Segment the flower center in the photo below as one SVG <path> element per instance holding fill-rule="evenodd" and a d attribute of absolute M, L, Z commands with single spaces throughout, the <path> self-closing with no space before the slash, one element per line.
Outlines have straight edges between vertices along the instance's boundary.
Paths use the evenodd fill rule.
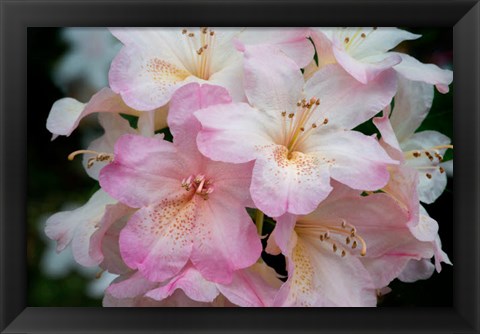
<path fill-rule="evenodd" d="M 320 103 L 320 99 L 313 97 L 308 101 L 305 98 L 297 102 L 297 107 L 296 111 L 287 114 L 286 111 L 281 112 L 283 127 L 283 144 L 288 150 L 288 158 L 292 158 L 292 153 L 310 136 L 313 131 L 318 128 L 318 119 L 312 122 L 311 119 Z M 325 125 L 328 123 L 328 119 L 324 118 L 320 123 L 320 125 Z"/>
<path fill-rule="evenodd" d="M 344 46 L 346 51 L 352 51 L 355 49 L 365 41 L 371 33 L 372 34 L 376 29 L 377 31 L 377 27 L 374 27 L 370 29 L 372 30 L 364 30 L 364 28 L 357 28 L 357 29 L 353 34 L 353 35 L 350 34 L 350 30 L 345 29 L 341 31 L 340 36 L 341 41 L 343 39 Z"/>
<path fill-rule="evenodd" d="M 211 74 L 211 64 L 213 56 L 213 51 L 215 43 L 215 33 L 213 30 L 206 27 L 201 27 L 197 33 L 192 32 L 186 29 L 182 29 L 183 40 L 187 53 L 188 62 L 187 67 L 191 73 L 201 79 L 208 80 Z"/>
<path fill-rule="evenodd" d="M 199 174 L 195 176 L 191 175 L 189 177 L 182 180 L 181 185 L 186 191 L 194 190 L 193 194 L 201 197 L 205 200 L 207 200 L 209 196 L 214 190 L 213 181 L 211 180 L 207 180 L 203 174 Z"/>
<path fill-rule="evenodd" d="M 347 248 L 351 248 L 353 250 L 360 246 L 361 246 L 360 253 L 361 257 L 366 255 L 367 247 L 365 240 L 358 234 L 354 225 L 348 223 L 343 219 L 341 225 L 338 226 L 326 224 L 318 225 L 320 224 L 314 224 L 302 221 L 297 222 L 297 226 L 295 228 L 296 232 L 301 233 L 306 233 L 310 234 L 313 233 L 318 236 L 321 242 L 329 243 L 332 247 L 332 251 L 341 255 L 341 257 L 345 257 L 348 252 Z"/>

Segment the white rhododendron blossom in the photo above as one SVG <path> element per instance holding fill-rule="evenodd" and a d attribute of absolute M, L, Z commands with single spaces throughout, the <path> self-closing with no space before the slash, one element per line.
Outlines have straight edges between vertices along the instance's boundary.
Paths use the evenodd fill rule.
<path fill-rule="evenodd" d="M 448 256 L 442 249 L 439 233 L 442 225 L 427 213 L 429 204 L 436 202 L 447 186 L 447 172 L 453 170 L 450 138 L 433 128 L 422 128 L 437 94 L 447 93 L 452 82 L 452 71 L 419 61 L 395 47 L 400 43 L 422 37 L 398 28 L 179 28 L 111 28 L 107 40 L 116 39 L 121 46 L 106 69 L 86 64 L 97 76 L 108 75 L 109 80 L 85 103 L 69 96 L 54 102 L 46 123 L 54 138 L 70 135 L 87 115 L 96 114 L 105 133 L 81 149 L 73 148 L 69 160 L 81 154 L 83 167 L 100 188 L 78 209 L 55 213 L 46 221 L 45 234 L 57 243 L 58 253 L 71 245 L 73 257 L 81 266 L 98 268 L 115 278 L 104 292 L 104 307 L 277 307 L 282 306 L 377 307 L 380 295 L 391 291 L 390 284 L 394 279 L 408 283 L 427 279 L 435 272 L 441 272 L 442 263 L 452 265 Z M 283 266 L 271 262 L 263 254 L 277 255 Z"/>

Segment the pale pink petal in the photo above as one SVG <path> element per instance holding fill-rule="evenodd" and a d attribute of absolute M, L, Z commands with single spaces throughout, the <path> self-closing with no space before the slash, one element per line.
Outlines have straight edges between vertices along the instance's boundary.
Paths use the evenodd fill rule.
<path fill-rule="evenodd" d="M 262 155 L 257 158 L 253 171 L 251 187 L 251 192 L 252 198 L 257 207 L 271 217 L 277 217 L 282 215 L 286 212 L 296 214 L 306 214 L 314 210 L 320 201 L 326 198 L 331 190 L 329 183 L 330 175 L 327 165 L 314 155 L 305 154 L 300 152 L 293 152 L 289 160 L 288 155 L 288 151 L 286 147 L 279 145 L 272 145 L 262 150 Z"/>
<path fill-rule="evenodd" d="M 189 173 L 178 167 L 178 155 L 173 145 L 169 142 L 163 140 L 159 137 L 148 138 L 134 135 L 124 135 L 117 142 L 115 146 L 115 157 L 113 162 L 103 168 L 101 171 L 99 179 L 101 187 L 112 196 L 130 207 L 141 207 L 152 203 L 156 203 L 172 192 L 172 189 L 182 189 L 180 180 Z"/>
<path fill-rule="evenodd" d="M 269 44 L 272 48 L 277 47 L 289 57 L 296 62 L 299 67 L 303 68 L 312 60 L 315 51 L 313 45 L 307 38 L 310 32 L 307 28 L 271 28 L 264 27 L 260 28 L 247 28 L 240 36 L 240 40 L 247 45 L 258 44 Z"/>
<path fill-rule="evenodd" d="M 135 129 L 131 128 L 128 121 L 119 115 L 114 113 L 101 113 L 98 118 L 100 124 L 105 131 L 104 135 L 91 142 L 87 150 L 89 150 L 101 153 L 114 153 L 114 146 L 117 140 L 124 134 L 134 134 L 136 133 Z M 87 174 L 94 179 L 98 181 L 100 170 L 109 163 L 108 162 L 96 161 L 91 167 L 87 167 L 89 159 L 93 156 L 89 154 L 83 154 L 82 163 Z"/>
<path fill-rule="evenodd" d="M 140 49 L 132 47 L 123 47 L 112 62 L 109 74 L 109 79 L 110 85 L 115 92 L 121 95 L 126 104 L 138 110 L 146 111 L 158 108 L 166 104 L 174 92 L 190 74 L 183 68 L 158 57 L 156 53 L 150 53 Z"/>
<path fill-rule="evenodd" d="M 410 260 L 430 259 L 433 255 L 433 248 L 431 242 L 421 242 L 412 236 L 410 239 L 405 238 L 394 245 L 392 245 L 390 250 L 383 255 L 375 258 L 366 257 L 361 259 L 362 262 L 365 266 L 374 281 L 377 288 L 383 287 L 389 284 L 394 279 L 398 277 Z"/>
<path fill-rule="evenodd" d="M 262 248 L 255 226 L 243 206 L 239 205 L 236 201 L 227 194 L 214 192 L 206 200 L 196 197 L 197 214 L 195 218 L 194 241 L 191 259 L 193 263 L 206 279 L 219 283 L 230 283 L 233 278 L 233 271 L 250 266 L 256 262 L 260 256 Z"/>
<path fill-rule="evenodd" d="M 178 89 L 172 97 L 168 117 L 168 123 L 176 145 L 191 145 L 196 147 L 196 137 L 202 126 L 195 117 L 193 113 L 198 110 L 214 105 L 221 104 L 227 104 L 231 102 L 231 98 L 225 88 L 218 86 L 214 86 L 206 84 L 202 85 L 195 83 L 190 83 Z"/>
<path fill-rule="evenodd" d="M 166 284 L 156 288 L 146 293 L 146 296 L 159 301 L 171 296 L 177 289 L 181 289 L 185 294 L 186 296 L 195 301 L 204 302 L 211 302 L 219 295 L 219 291 L 214 283 L 206 280 L 200 273 L 199 271 L 189 264 L 177 275 Z"/>
<path fill-rule="evenodd" d="M 348 50 L 350 54 L 357 59 L 361 59 L 373 55 L 383 54 L 396 46 L 403 41 L 408 40 L 413 40 L 422 36 L 420 35 L 411 33 L 407 31 L 392 27 L 364 28 L 352 28 L 340 29 L 336 29 L 334 36 L 335 42 L 339 45 L 345 45 L 345 38 L 349 38 L 350 45 L 349 45 Z M 361 33 L 365 33 L 365 37 L 362 37 Z"/>
<path fill-rule="evenodd" d="M 391 53 L 401 57 L 403 61 L 394 67 L 395 70 L 407 79 L 414 81 L 419 81 L 434 85 L 436 86 L 439 92 L 446 93 L 450 90 L 448 86 L 453 82 L 453 72 L 450 70 L 442 69 L 433 64 L 423 64 L 411 56 L 401 53 L 395 53 Z"/>
<path fill-rule="evenodd" d="M 315 46 L 316 51 L 318 59 L 318 68 L 321 68 L 326 65 L 333 64 L 337 62 L 333 53 L 333 45 L 331 39 L 333 29 L 329 28 L 312 28 L 311 33 L 311 38 Z"/>
<path fill-rule="evenodd" d="M 428 113 L 432 104 L 434 94 L 433 85 L 422 82 L 406 80 L 402 75 L 398 75 L 398 89 L 394 99 L 395 105 L 390 120 L 392 126 L 399 141 L 401 142 L 407 139 L 411 136 L 424 120 Z"/>
<path fill-rule="evenodd" d="M 191 255 L 194 226 L 196 218 L 196 210 L 195 203 L 184 195 L 185 192 L 180 188 L 184 192 L 180 194 L 174 194 L 164 199 L 159 204 L 142 208 L 132 216 L 120 235 L 120 251 L 125 262 L 131 269 L 137 269 L 148 279 L 152 281 L 162 281 L 170 278 L 179 273 Z"/>
<path fill-rule="evenodd" d="M 86 243 L 82 246 L 87 250 L 86 253 L 81 251 L 81 247 L 74 252 L 74 257 L 79 259 L 83 262 L 92 262 L 87 259 L 89 242 L 89 237 L 95 230 L 95 225 L 99 223 L 104 214 L 106 205 L 117 202 L 102 190 L 98 190 L 85 205 L 77 209 L 70 211 L 59 212 L 53 215 L 47 220 L 45 230 L 46 235 L 51 239 L 57 241 L 57 252 L 64 250 L 67 245 L 76 237 L 81 237 Z M 77 233 L 78 228 L 82 231 Z M 84 235 L 87 239 L 85 241 Z"/>
<path fill-rule="evenodd" d="M 226 193 L 233 197 L 237 203 L 241 204 L 248 207 L 255 207 L 250 195 L 250 187 L 254 162 L 250 162 L 241 164 L 225 164 L 227 163 L 209 161 L 206 165 L 205 172 L 206 175 L 213 175 L 212 179 L 214 183 L 215 191 L 219 193 Z"/>
<path fill-rule="evenodd" d="M 420 205 L 420 212 L 418 222 L 416 225 L 410 225 L 410 231 L 418 240 L 423 241 L 434 241 L 438 233 L 439 228 L 438 224 L 435 220 L 428 216 L 428 214 L 424 208 Z"/>
<path fill-rule="evenodd" d="M 49 131 L 53 134 L 52 140 L 56 138 L 59 135 L 64 135 L 69 136 L 76 127 L 82 115 L 82 113 L 86 105 L 72 98 L 62 98 L 54 103 L 51 109 L 48 117 L 46 126 Z"/>
<path fill-rule="evenodd" d="M 247 100 L 244 89 L 243 84 L 243 77 L 244 73 L 243 68 L 243 57 L 233 59 L 231 63 L 215 72 L 209 77 L 208 82 L 214 85 L 220 86 L 225 88 L 228 92 L 234 102 L 246 102 Z"/>
<path fill-rule="evenodd" d="M 386 54 L 381 56 L 371 57 L 365 59 L 357 60 L 348 53 L 343 50 L 333 47 L 333 53 L 338 63 L 353 77 L 361 83 L 368 84 L 373 80 L 381 73 L 393 67 L 401 62 L 401 58 L 398 56 L 390 54 Z"/>
<path fill-rule="evenodd" d="M 387 185 L 382 189 L 396 200 L 397 200 L 402 207 L 406 208 L 410 215 L 417 217 L 409 220 L 417 222 L 419 209 L 418 196 L 416 189 L 418 182 L 418 173 L 410 167 L 404 165 L 400 165 L 390 168 L 390 179 Z"/>
<path fill-rule="evenodd" d="M 350 129 L 370 119 L 389 104 L 396 90 L 396 76 L 394 72 L 390 70 L 383 72 L 367 85 L 364 85 L 354 79 L 338 65 L 327 65 L 314 74 L 307 82 L 305 88 L 305 93 L 307 97 L 315 97 L 320 99 L 320 104 L 317 110 L 318 124 L 322 123 L 324 119 L 328 119 L 328 125 L 319 127 L 319 131 L 325 128 L 336 127 L 344 129 Z"/>
<path fill-rule="evenodd" d="M 252 267 L 242 270 L 236 271 L 234 274 L 233 281 L 229 285 L 219 284 L 217 285 L 220 292 L 233 303 L 242 307 L 265 307 L 272 306 L 276 294 L 282 282 L 278 278 L 274 270 L 263 263 L 255 263 Z"/>
<path fill-rule="evenodd" d="M 398 277 L 400 281 L 409 283 L 414 282 L 418 280 L 425 280 L 431 277 L 434 271 L 435 267 L 429 259 L 423 259 L 421 260 L 410 260 L 405 267 Z"/>
<path fill-rule="evenodd" d="M 437 272 L 440 273 L 442 268 L 441 267 L 441 262 L 451 265 L 452 265 L 452 263 L 449 258 L 447 254 L 442 250 L 442 246 L 441 241 L 439 236 L 437 235 L 434 242 L 434 247 L 435 267 Z"/>
<path fill-rule="evenodd" d="M 198 302 L 188 298 L 182 290 L 177 290 L 169 297 L 161 301 L 157 301 L 151 298 L 140 296 L 133 298 L 116 298 L 107 292 L 103 300 L 103 307 L 227 307 L 232 306 L 225 299 L 223 296 L 219 295 L 214 301 L 210 303 Z"/>
<path fill-rule="evenodd" d="M 246 45 L 244 54 L 245 58 L 244 63 L 244 86 L 247 97 L 251 105 L 258 109 L 276 117 L 280 116 L 281 112 L 295 110 L 297 102 L 302 98 L 301 94 L 304 83 L 303 77 L 299 67 L 296 63 L 279 50 L 267 45 L 256 45 L 250 46 Z"/>
<path fill-rule="evenodd" d="M 53 140 L 59 135 L 69 136 L 78 125 L 82 118 L 92 113 L 99 112 L 111 112 L 138 115 L 139 112 L 127 106 L 118 95 L 108 88 L 104 88 L 90 98 L 89 102 L 85 104 L 79 102 L 74 99 L 68 98 L 61 99 L 54 103 L 47 119 L 47 129 L 54 135 Z"/>
<path fill-rule="evenodd" d="M 332 178 L 355 189 L 368 190 L 376 190 L 385 186 L 389 179 L 389 173 L 386 168 L 390 164 L 398 164 L 398 162 L 391 159 L 375 139 L 355 131 L 339 131 L 322 134 L 318 138 L 314 143 L 314 136 L 311 137 L 306 144 L 305 151 L 324 161 L 324 164 L 330 166 L 330 173 Z"/>
<path fill-rule="evenodd" d="M 107 262 L 101 266 L 109 271 L 108 272 L 121 274 L 125 272 L 126 267 L 120 257 L 118 246 L 118 234 L 125 224 L 127 220 L 134 211 L 134 210 L 120 203 L 105 206 L 105 213 L 98 225 L 100 225 L 91 236 L 89 244 L 89 256 L 98 263 L 102 263 L 105 260 L 104 251 L 108 252 L 106 253 Z M 114 226 L 117 225 L 118 224 L 121 226 Z"/>
<path fill-rule="evenodd" d="M 381 136 L 381 141 L 391 147 L 386 150 L 390 157 L 391 157 L 399 161 L 404 161 L 403 153 L 400 147 L 400 145 L 393 129 L 391 123 L 389 119 L 389 112 L 384 111 L 382 117 L 377 117 L 373 118 L 373 122 L 379 131 Z M 382 147 L 386 148 L 385 147 L 382 143 Z"/>
<path fill-rule="evenodd" d="M 121 276 L 114 280 L 106 290 L 106 294 L 108 294 L 116 298 L 133 298 L 137 297 L 142 296 L 147 292 L 152 289 L 156 287 L 159 283 L 149 281 L 138 271 L 136 271 L 131 273 L 124 276 Z"/>
<path fill-rule="evenodd" d="M 264 146 L 270 145 L 281 132 L 279 128 L 281 117 L 273 118 L 267 114 L 255 109 L 244 103 L 231 103 L 233 104 L 217 105 L 195 112 L 195 115 L 203 127 L 197 138 L 198 149 L 206 156 L 216 161 L 239 163 L 247 162 L 255 159 L 258 153 L 256 148 Z"/>
<path fill-rule="evenodd" d="M 290 214 L 285 214 L 276 218 L 276 224 L 274 229 L 268 240 L 269 243 L 273 241 L 281 251 L 284 254 L 289 255 L 295 246 L 297 242 L 297 236 L 294 232 L 294 228 L 296 223 L 297 216 Z"/>

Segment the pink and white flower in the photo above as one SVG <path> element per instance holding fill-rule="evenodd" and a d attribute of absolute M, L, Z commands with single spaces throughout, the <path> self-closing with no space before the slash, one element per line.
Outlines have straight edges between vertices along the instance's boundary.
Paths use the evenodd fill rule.
<path fill-rule="evenodd" d="M 358 28 L 347 27 L 343 28 L 313 28 L 311 36 L 316 48 L 318 57 L 318 65 L 312 62 L 308 72 L 312 72 L 316 66 L 321 68 L 327 64 L 338 63 L 351 75 L 360 82 L 367 84 L 384 71 L 392 68 L 400 75 L 412 81 L 419 81 L 435 85 L 440 92 L 445 93 L 449 90 L 448 85 L 453 81 L 453 73 L 449 70 L 444 70 L 433 64 L 424 64 L 404 53 L 389 51 L 403 41 L 416 39 L 421 36 L 397 28 L 389 27 Z"/>
<path fill-rule="evenodd" d="M 412 234 L 407 224 L 408 216 L 398 203 L 386 194 L 373 194 L 361 197 L 360 192 L 336 183 L 332 192 L 311 214 L 299 216 L 287 214 L 277 218 L 277 224 L 269 240 L 267 251 L 275 253 L 281 252 L 286 256 L 289 278 L 282 287 L 275 301 L 276 306 L 346 306 L 350 307 L 367 306 L 376 306 L 377 289 L 382 289 L 401 273 L 411 260 L 419 260 L 432 257 L 434 253 L 431 243 L 419 241 Z"/>
<path fill-rule="evenodd" d="M 197 109 L 218 103 L 230 102 L 230 97 L 224 88 L 212 86 L 194 84 L 181 88 L 171 100 L 169 123 L 175 138 L 174 145 L 158 136 L 148 138 L 132 135 L 125 135 L 116 142 L 113 162 L 103 168 L 100 174 L 100 184 L 110 195 L 125 204 L 138 210 L 120 233 L 120 251 L 123 259 L 130 268 L 139 270 L 146 279 L 155 282 L 167 280 L 178 274 L 189 260 L 205 279 L 216 282 L 231 282 L 234 271 L 247 267 L 256 262 L 260 255 L 261 245 L 254 226 L 244 207 L 250 204 L 248 189 L 251 173 L 251 164 L 229 164 L 212 161 L 202 156 L 197 150 L 194 139 L 201 125 L 191 114 Z"/>
<path fill-rule="evenodd" d="M 194 113 L 203 126 L 197 139 L 200 151 L 213 160 L 237 163 L 255 161 L 250 190 L 255 205 L 269 216 L 276 217 L 285 213 L 308 214 L 331 192 L 330 177 L 357 189 L 377 190 L 388 182 L 387 165 L 397 163 L 384 152 L 375 139 L 354 131 L 349 130 L 370 118 L 389 103 L 396 89 L 395 74 L 391 71 L 385 71 L 369 85 L 364 85 L 353 79 L 338 65 L 330 65 L 319 71 L 305 83 L 298 65 L 278 50 L 262 46 L 244 46 L 245 68 L 245 90 L 249 103 L 236 103 L 216 105 Z"/>

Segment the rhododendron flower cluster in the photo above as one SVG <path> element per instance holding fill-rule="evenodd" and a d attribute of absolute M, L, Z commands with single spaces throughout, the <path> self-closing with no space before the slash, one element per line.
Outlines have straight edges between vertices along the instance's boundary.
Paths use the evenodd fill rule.
<path fill-rule="evenodd" d="M 70 245 L 75 259 L 81 266 L 96 266 L 117 276 L 105 292 L 103 306 L 376 306 L 378 297 L 395 278 L 407 282 L 428 278 L 445 263 L 451 264 L 438 235 L 439 226 L 420 203 L 432 204 L 446 188 L 445 152 L 453 147 L 448 137 L 436 131 L 415 132 L 430 111 L 435 89 L 446 94 L 452 81 L 452 72 L 392 50 L 401 42 L 421 37 L 397 28 L 117 28 L 109 30 L 123 45 L 110 64 L 109 86 L 101 89 L 85 103 L 66 97 L 54 103 L 46 124 L 54 138 L 70 135 L 85 116 L 96 112 L 104 134 L 84 148 L 73 148 L 70 160 L 81 154 L 86 173 L 98 182 L 100 188 L 84 205 L 76 210 L 56 213 L 47 220 L 45 233 L 56 242 L 58 252 Z M 279 273 L 262 256 L 262 251 L 286 259 Z M 378 132 L 362 133 L 356 128 L 366 122 L 373 122 Z"/>

